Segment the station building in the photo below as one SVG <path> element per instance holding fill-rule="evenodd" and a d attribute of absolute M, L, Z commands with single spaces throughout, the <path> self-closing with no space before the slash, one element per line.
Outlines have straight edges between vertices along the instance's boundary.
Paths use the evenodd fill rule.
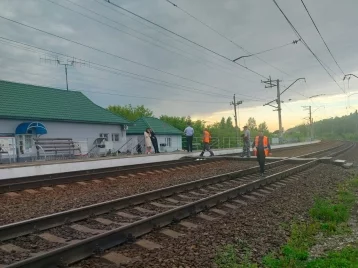
<path fill-rule="evenodd" d="M 143 154 L 145 152 L 144 145 L 144 131 L 148 128 L 152 129 L 156 135 L 158 142 L 159 152 L 167 152 L 182 151 L 182 139 L 183 131 L 180 130 L 155 117 L 142 117 L 134 121 L 132 126 L 129 126 L 127 131 L 128 149 L 132 153 L 138 152 L 138 144 Z"/>
<path fill-rule="evenodd" d="M 70 91 L 0 80 L 0 138 L 1 156 L 17 162 L 27 161 L 31 158 L 70 153 L 84 155 L 96 153 L 103 147 L 107 151 L 117 151 L 126 146 L 126 134 L 127 126 L 131 124 L 129 121 L 95 104 L 82 93 L 77 91 Z"/>

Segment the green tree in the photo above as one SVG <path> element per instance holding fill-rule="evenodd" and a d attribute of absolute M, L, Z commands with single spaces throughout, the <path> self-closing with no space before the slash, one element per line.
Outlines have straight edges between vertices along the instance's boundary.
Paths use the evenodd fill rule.
<path fill-rule="evenodd" d="M 263 122 L 258 125 L 258 129 L 259 131 L 263 131 L 265 133 L 269 132 L 268 127 L 266 123 L 267 122 Z"/>
<path fill-rule="evenodd" d="M 223 119 L 221 119 L 219 127 L 223 129 L 226 127 L 226 121 L 224 117 L 221 118 Z"/>
<path fill-rule="evenodd" d="M 118 115 L 124 117 L 129 120 L 134 121 L 142 117 L 147 116 L 145 117 L 150 117 L 154 116 L 154 112 L 147 108 L 146 108 L 142 105 L 134 107 L 130 104 L 129 105 L 121 106 L 120 105 L 108 106 L 108 108 L 107 109 L 113 113 Z"/>
<path fill-rule="evenodd" d="M 226 120 L 226 127 L 230 129 L 231 128 L 233 128 L 233 122 L 231 117 L 228 117 Z"/>
<path fill-rule="evenodd" d="M 253 117 L 251 117 L 248 119 L 247 126 L 250 131 L 254 131 L 257 130 L 257 126 L 256 121 Z"/>

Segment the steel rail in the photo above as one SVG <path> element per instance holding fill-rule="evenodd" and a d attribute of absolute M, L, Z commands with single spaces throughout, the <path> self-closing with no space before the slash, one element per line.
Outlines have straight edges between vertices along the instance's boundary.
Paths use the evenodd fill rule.
<path fill-rule="evenodd" d="M 307 169 L 319 163 L 318 159 L 306 163 L 298 166 L 253 182 L 224 191 L 179 207 L 172 209 L 118 228 L 106 232 L 50 251 L 7 266 L 9 268 L 31 267 L 44 268 L 55 267 L 60 264 L 70 264 L 81 260 L 90 256 L 95 252 L 102 251 L 121 244 L 150 232 L 159 227 L 163 227 L 172 223 L 180 220 L 229 200 L 238 196 L 272 183 Z"/>
<path fill-rule="evenodd" d="M 314 152 L 313 152 L 306 154 L 295 157 L 298 158 L 304 158 L 315 157 L 313 156 L 318 155 L 324 153 L 341 148 L 341 147 L 345 147 L 346 146 L 349 147 L 353 145 L 354 144 L 350 144 L 347 146 L 347 144 L 345 143 L 334 147 L 329 148 Z"/>
<path fill-rule="evenodd" d="M 87 218 L 92 215 L 99 215 L 107 213 L 114 209 L 120 209 L 168 196 L 181 192 L 233 179 L 257 173 L 259 172 L 259 167 L 255 165 L 255 167 L 210 177 L 202 179 L 155 190 L 121 198 L 100 203 L 70 210 L 27 220 L 6 225 L 0 226 L 0 241 L 8 240 L 14 238 L 32 233 L 37 231 L 41 231 L 60 226 L 66 223 L 79 221 Z M 266 169 L 274 168 L 287 163 L 285 160 L 280 160 L 266 165 Z"/>

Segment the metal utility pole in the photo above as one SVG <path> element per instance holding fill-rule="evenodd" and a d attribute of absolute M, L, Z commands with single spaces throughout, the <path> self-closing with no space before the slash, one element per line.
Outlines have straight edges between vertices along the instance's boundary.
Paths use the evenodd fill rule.
<path fill-rule="evenodd" d="M 68 59 L 67 62 L 68 63 L 63 63 L 58 59 L 46 59 L 40 58 L 46 62 L 48 61 L 50 62 L 54 62 L 58 64 L 59 65 L 65 66 L 66 85 L 67 92 L 69 90 L 68 83 L 68 69 L 67 71 L 68 66 L 74 66 L 76 64 L 85 64 L 82 62 L 78 62 L 74 60 L 69 61 Z"/>
<path fill-rule="evenodd" d="M 236 107 L 243 103 L 243 101 L 236 101 L 236 97 L 234 93 L 233 100 L 234 101 L 229 104 L 234 106 L 234 116 L 235 120 L 236 136 L 236 143 L 238 143 L 239 137 L 238 120 L 238 115 Z"/>
<path fill-rule="evenodd" d="M 301 106 L 306 110 L 308 109 L 309 113 L 309 117 L 308 120 L 309 118 L 310 130 L 310 138 L 312 142 L 313 138 L 313 126 L 312 111 L 311 106 Z"/>
<path fill-rule="evenodd" d="M 281 95 L 285 92 L 294 84 L 299 80 L 303 79 L 304 80 L 306 79 L 304 78 L 299 78 L 297 79 L 283 91 L 281 93 L 280 88 L 280 83 L 281 81 L 277 79 L 278 80 L 271 80 L 271 76 L 268 81 L 261 81 L 261 82 L 266 84 L 264 88 L 268 88 L 277 87 L 277 98 L 263 105 L 264 106 L 268 105 L 276 109 L 273 111 L 278 111 L 279 131 L 279 143 L 282 143 L 283 134 L 282 119 L 281 110 L 282 112 L 281 103 L 282 103 L 281 99 Z M 273 102 L 276 102 L 277 106 L 272 105 Z"/>

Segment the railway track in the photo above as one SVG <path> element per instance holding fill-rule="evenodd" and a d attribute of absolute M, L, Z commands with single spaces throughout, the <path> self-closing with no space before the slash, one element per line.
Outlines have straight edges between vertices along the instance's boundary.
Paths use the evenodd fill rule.
<path fill-rule="evenodd" d="M 0 227 L 0 250 L 20 255 L 14 262 L 5 267 L 57 267 L 62 264 L 70 264 L 90 256 L 95 252 L 99 252 L 117 245 L 130 241 L 159 227 L 163 227 L 175 221 L 179 221 L 191 215 L 199 213 L 226 201 L 237 198 L 257 189 L 263 189 L 273 183 L 280 183 L 278 181 L 306 170 L 320 163 L 320 159 L 308 159 L 309 156 L 326 154 L 337 155 L 346 151 L 354 145 L 348 144 L 300 156 L 301 159 L 286 159 L 270 163 L 266 165 L 268 176 L 264 178 L 258 176 L 258 167 L 251 168 L 207 178 L 119 199 L 67 211 L 7 225 Z M 44 241 L 46 246 L 33 249 L 28 239 L 35 236 Z M 22 245 L 29 245 L 29 249 Z"/>
<path fill-rule="evenodd" d="M 181 167 L 191 165 L 200 165 L 203 163 L 195 158 L 186 158 L 179 160 L 169 161 L 162 163 L 155 163 L 124 166 L 90 170 L 71 172 L 53 174 L 36 176 L 22 177 L 10 179 L 0 180 L 0 194 L 44 187 L 49 187 L 57 185 L 61 185 L 78 182 L 83 182 L 91 180 L 96 180 L 110 177 L 125 176 L 132 174 L 144 173 L 148 171 L 161 170 L 169 170 L 172 168 Z M 213 158 L 205 158 L 206 163 L 210 161 L 216 161 L 224 157 L 215 157 Z M 282 148 L 273 151 L 284 151 L 289 150 L 286 148 Z M 323 153 L 333 148 L 329 148 L 318 152 Z M 303 157 L 310 157 L 313 153 L 310 153 Z M 307 147 L 307 145 L 303 145 L 302 147 Z"/>
<path fill-rule="evenodd" d="M 125 176 L 131 174 L 143 173 L 148 171 L 161 170 L 169 170 L 172 168 L 187 166 L 192 165 L 193 167 L 196 165 L 201 165 L 204 161 L 198 161 L 193 158 L 188 159 L 178 160 L 157 163 L 143 164 L 108 168 L 62 173 L 47 175 L 33 176 L 10 179 L 0 180 L 0 194 L 3 193 L 43 187 L 49 187 L 55 185 L 72 183 L 76 182 L 107 178 L 110 177 L 117 177 L 118 175 Z M 209 158 L 204 160 L 207 162 L 217 161 L 217 158 Z"/>

